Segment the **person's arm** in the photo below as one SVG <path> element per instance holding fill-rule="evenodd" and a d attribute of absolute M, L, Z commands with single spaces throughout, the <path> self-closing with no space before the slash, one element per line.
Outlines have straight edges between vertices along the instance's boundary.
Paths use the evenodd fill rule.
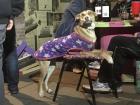
<path fill-rule="evenodd" d="M 16 17 L 22 13 L 24 9 L 24 0 L 12 0 L 12 16 L 15 17 Z"/>
<path fill-rule="evenodd" d="M 136 17 L 133 18 L 138 22 L 140 21 L 140 16 Z"/>
<path fill-rule="evenodd" d="M 86 4 L 85 0 L 72 0 L 68 8 L 67 8 L 71 13 L 74 17 L 79 13 L 82 11 L 86 9 Z"/>
<path fill-rule="evenodd" d="M 139 16 L 135 17 L 134 18 L 135 22 L 134 26 L 140 27 L 140 14 L 139 12 Z"/>
<path fill-rule="evenodd" d="M 9 22 L 7 26 L 7 30 L 11 30 L 14 24 L 14 17 L 16 17 L 21 14 L 24 9 L 24 0 L 12 0 L 12 5 L 11 3 L 12 9 L 12 13 L 10 17 Z"/>
<path fill-rule="evenodd" d="M 7 31 L 11 30 L 14 24 L 14 23 L 13 19 L 10 19 L 8 24 L 7 27 Z"/>
<path fill-rule="evenodd" d="M 119 9 L 119 4 L 117 2 L 111 11 L 111 17 L 118 17 Z"/>
<path fill-rule="evenodd" d="M 138 26 L 139 28 L 140 24 L 140 13 L 139 16 L 135 17 L 134 18 L 134 19 L 136 22 L 134 26 Z M 140 32 L 137 32 L 135 33 L 134 34 L 135 37 L 140 37 Z"/>

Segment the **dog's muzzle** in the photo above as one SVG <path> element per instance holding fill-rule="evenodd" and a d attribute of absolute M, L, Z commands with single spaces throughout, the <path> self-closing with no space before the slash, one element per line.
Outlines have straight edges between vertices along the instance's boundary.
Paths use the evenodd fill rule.
<path fill-rule="evenodd" d="M 92 20 L 87 20 L 83 23 L 82 27 L 85 28 L 87 28 L 91 26 L 92 22 Z"/>

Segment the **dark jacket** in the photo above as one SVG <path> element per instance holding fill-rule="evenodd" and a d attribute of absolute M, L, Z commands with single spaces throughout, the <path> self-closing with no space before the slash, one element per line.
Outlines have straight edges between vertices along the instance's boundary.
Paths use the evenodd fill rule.
<path fill-rule="evenodd" d="M 15 17 L 16 17 L 21 14 L 24 9 L 24 0 L 13 0 L 12 5 L 12 16 Z"/>
<path fill-rule="evenodd" d="M 6 31 L 6 36 L 5 40 L 3 44 L 4 50 L 4 55 L 7 56 L 16 48 L 16 34 L 15 27 L 14 25 L 10 31 Z"/>
<path fill-rule="evenodd" d="M 13 27 L 10 31 L 6 31 L 6 38 L 4 44 L 3 42 L 4 49 L 4 53 L 6 56 L 14 50 L 16 46 L 16 35 L 15 26 L 13 26 Z M 13 0 L 15 1 L 13 5 L 13 10 L 12 8 L 13 14 L 11 14 L 15 17 L 21 14 L 24 9 L 24 0 Z"/>
<path fill-rule="evenodd" d="M 75 25 L 75 16 L 79 13 L 86 9 L 89 9 L 94 8 L 93 3 L 92 6 L 90 5 L 86 5 L 88 4 L 87 1 L 88 0 L 72 0 L 69 5 L 68 8 L 66 8 L 62 19 L 61 22 L 57 28 L 55 33 L 55 37 L 60 37 L 69 35 L 72 31 L 73 33 L 73 29 Z"/>
<path fill-rule="evenodd" d="M 21 13 L 18 8 L 19 8 L 23 9 L 24 7 L 24 0 L 0 0 L 0 24 L 7 24 L 9 19 L 15 17 L 13 16 L 17 16 Z M 23 6 L 19 7 L 20 3 L 23 3 Z"/>
<path fill-rule="evenodd" d="M 13 26 L 13 27 L 10 31 L 6 31 L 6 38 L 4 44 L 3 42 L 4 49 L 4 53 L 6 56 L 13 51 L 16 47 L 16 35 L 15 26 Z M 24 9 L 24 0 L 12 0 L 16 2 L 13 3 L 13 7 L 12 12 L 13 10 L 12 16 L 15 17 L 21 14 Z"/>

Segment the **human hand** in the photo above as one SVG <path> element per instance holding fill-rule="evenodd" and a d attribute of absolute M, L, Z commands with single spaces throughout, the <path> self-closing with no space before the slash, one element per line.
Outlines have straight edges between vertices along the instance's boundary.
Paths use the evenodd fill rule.
<path fill-rule="evenodd" d="M 140 23 L 140 14 L 137 16 L 135 16 L 131 15 L 133 19 L 131 21 L 130 19 L 130 24 L 132 24 L 133 25 L 138 23 L 139 21 Z"/>
<path fill-rule="evenodd" d="M 137 32 L 133 35 L 136 37 L 137 37 L 136 43 L 139 45 L 140 45 L 140 32 Z"/>
<path fill-rule="evenodd" d="M 140 32 L 136 32 L 135 34 L 134 32 L 134 37 L 140 37 Z"/>
<path fill-rule="evenodd" d="M 14 21 L 11 19 L 10 18 L 8 25 L 7 26 L 7 30 L 11 30 L 14 24 Z"/>
<path fill-rule="evenodd" d="M 137 21 L 140 21 L 140 13 L 139 16 L 133 18 Z"/>

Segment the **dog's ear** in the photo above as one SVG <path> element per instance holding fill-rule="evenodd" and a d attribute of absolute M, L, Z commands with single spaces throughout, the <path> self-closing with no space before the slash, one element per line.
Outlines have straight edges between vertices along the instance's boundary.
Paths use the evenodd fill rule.
<path fill-rule="evenodd" d="M 92 15 L 92 20 L 95 21 L 97 17 L 97 15 L 94 11 L 90 10 L 87 10 L 88 13 L 91 17 Z"/>
<path fill-rule="evenodd" d="M 78 24 L 80 20 L 80 14 L 77 14 L 75 18 L 75 23 Z"/>
<path fill-rule="evenodd" d="M 98 15 L 93 11 L 92 11 L 94 16 L 96 17 Z"/>
<path fill-rule="evenodd" d="M 92 11 L 94 16 L 96 17 L 98 15 L 93 11 Z"/>
<path fill-rule="evenodd" d="M 80 18 L 80 14 L 77 14 L 75 17 L 75 21 L 79 21 Z"/>
<path fill-rule="evenodd" d="M 94 15 L 96 18 L 97 15 L 94 11 L 90 10 L 88 10 L 88 13 Z"/>

